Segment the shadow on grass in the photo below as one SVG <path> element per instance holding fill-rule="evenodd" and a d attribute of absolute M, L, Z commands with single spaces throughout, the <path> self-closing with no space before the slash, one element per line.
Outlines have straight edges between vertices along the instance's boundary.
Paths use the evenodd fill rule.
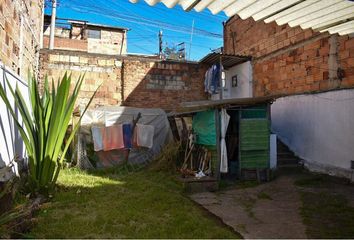
<path fill-rule="evenodd" d="M 348 201 L 344 196 L 325 192 L 316 193 L 308 192 L 302 192 L 301 197 L 303 205 L 301 209 L 301 213 L 303 220 L 307 227 L 307 236 L 310 238 L 347 238 L 351 239 L 354 238 L 354 208 L 349 206 Z"/>
<path fill-rule="evenodd" d="M 44 204 L 35 220 L 37 224 L 30 234 L 24 237 L 47 238 L 237 238 L 240 237 L 220 224 L 214 219 L 207 217 L 203 211 L 187 198 L 181 194 L 182 190 L 181 185 L 174 181 L 172 177 L 163 173 L 144 170 L 125 171 L 120 168 L 112 168 L 98 171 L 84 172 L 74 169 L 63 170 L 60 175 L 58 191 L 51 202 Z"/>

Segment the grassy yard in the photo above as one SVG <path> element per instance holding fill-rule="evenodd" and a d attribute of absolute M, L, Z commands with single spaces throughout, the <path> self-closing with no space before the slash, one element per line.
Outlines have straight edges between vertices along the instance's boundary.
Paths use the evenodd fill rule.
<path fill-rule="evenodd" d="M 51 201 L 43 205 L 35 220 L 35 226 L 26 237 L 41 238 L 239 238 L 240 236 L 230 230 L 183 195 L 181 185 L 173 180 L 171 176 L 163 173 L 144 170 L 127 174 L 123 174 L 118 171 L 112 170 L 88 173 L 73 169 L 66 169 L 61 172 L 59 180 L 59 190 Z"/>
<path fill-rule="evenodd" d="M 306 225 L 307 229 L 306 233 L 309 238 L 347 238 L 351 239 L 354 238 L 354 208 L 353 204 L 354 190 L 354 186 L 346 180 L 321 174 L 312 174 L 307 172 L 301 176 L 299 178 L 294 184 L 301 187 L 301 197 L 302 203 L 301 214 Z"/>

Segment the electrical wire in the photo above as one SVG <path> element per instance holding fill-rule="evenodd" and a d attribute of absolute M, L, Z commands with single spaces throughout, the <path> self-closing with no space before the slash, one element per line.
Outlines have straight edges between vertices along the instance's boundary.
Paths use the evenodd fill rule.
<path fill-rule="evenodd" d="M 186 33 L 190 34 L 190 27 L 183 26 L 174 24 L 171 24 L 157 20 L 141 17 L 136 17 L 132 15 L 122 14 L 123 13 L 118 13 L 109 9 L 105 9 L 99 6 L 86 5 L 85 7 L 82 3 L 80 7 L 76 7 L 70 4 L 63 4 L 61 5 L 78 12 L 87 13 L 105 14 L 106 17 L 108 17 L 122 20 L 133 23 L 139 23 L 137 24 L 160 28 L 164 28 L 172 31 Z M 194 30 L 194 34 L 198 35 L 202 35 L 206 37 L 217 38 L 222 38 L 222 34 L 214 33 L 202 29 L 196 28 Z"/>

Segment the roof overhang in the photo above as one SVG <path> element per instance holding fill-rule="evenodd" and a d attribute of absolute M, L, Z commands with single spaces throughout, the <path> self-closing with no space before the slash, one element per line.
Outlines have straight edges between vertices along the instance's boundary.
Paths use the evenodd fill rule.
<path fill-rule="evenodd" d="M 182 102 L 176 110 L 169 113 L 168 116 L 176 116 L 189 114 L 209 109 L 226 108 L 239 108 L 259 105 L 262 104 L 269 104 L 273 103 L 277 99 L 282 97 L 286 95 L 274 95 L 270 96 L 259 97 L 247 98 L 236 98 L 232 99 L 212 100 L 207 100 L 188 102 Z"/>
<path fill-rule="evenodd" d="M 303 29 L 310 29 L 317 31 L 324 32 L 328 31 L 331 35 L 337 33 L 341 35 L 354 33 L 354 1 L 346 0 L 258 0 L 145 0 L 148 4 L 152 6 L 160 2 L 167 6 L 165 7 L 171 8 L 179 4 L 186 11 L 193 9 L 198 12 L 208 8 L 212 14 L 217 14 L 222 11 L 229 17 L 237 15 L 242 19 L 246 19 L 250 17 L 257 21 L 262 20 L 267 23 L 274 21 L 279 25 L 287 24 L 291 27 L 299 26 Z M 140 0 L 128 0 L 133 3 L 136 3 Z"/>
<path fill-rule="evenodd" d="M 228 55 L 221 53 L 223 52 L 218 53 L 215 52 L 211 53 L 210 53 L 204 57 L 198 62 L 201 63 L 209 65 L 215 64 L 221 62 L 224 68 L 227 69 L 247 61 L 251 60 L 251 57 L 242 56 L 238 55 Z"/>

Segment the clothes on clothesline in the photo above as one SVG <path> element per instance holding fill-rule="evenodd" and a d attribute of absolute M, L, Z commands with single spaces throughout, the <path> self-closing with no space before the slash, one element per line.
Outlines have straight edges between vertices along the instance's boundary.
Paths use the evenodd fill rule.
<path fill-rule="evenodd" d="M 115 149 L 121 149 L 125 147 L 124 141 L 123 140 L 123 136 L 122 125 L 111 125 L 113 126 L 105 127 L 105 129 L 103 137 L 103 150 L 106 151 L 112 150 Z"/>
<path fill-rule="evenodd" d="M 143 147 L 152 148 L 153 146 L 154 128 L 154 126 L 150 125 L 136 124 L 136 132 L 135 130 L 136 143 L 138 147 Z"/>
<path fill-rule="evenodd" d="M 204 87 L 205 85 L 205 92 L 207 92 L 210 94 L 215 94 L 219 93 L 220 81 L 220 74 L 223 69 L 223 66 L 220 64 L 214 64 L 206 71 L 205 76 Z"/>
<path fill-rule="evenodd" d="M 154 126 L 150 125 L 137 124 L 135 130 L 134 135 L 132 131 L 132 126 L 129 122 L 124 124 L 121 124 L 104 127 L 100 127 L 94 126 L 91 128 L 93 141 L 94 145 L 94 151 L 108 151 L 116 149 L 131 149 L 133 146 L 133 139 L 134 141 L 134 146 L 152 148 L 153 146 L 154 130 Z"/>
<path fill-rule="evenodd" d="M 131 124 L 123 124 L 123 133 L 124 147 L 130 149 L 132 148 L 132 136 L 133 136 L 132 132 L 132 128 Z"/>
<path fill-rule="evenodd" d="M 94 126 L 91 128 L 92 134 L 92 135 L 94 146 L 94 151 L 99 151 L 103 150 L 103 137 L 105 128 L 103 127 L 98 127 Z"/>

